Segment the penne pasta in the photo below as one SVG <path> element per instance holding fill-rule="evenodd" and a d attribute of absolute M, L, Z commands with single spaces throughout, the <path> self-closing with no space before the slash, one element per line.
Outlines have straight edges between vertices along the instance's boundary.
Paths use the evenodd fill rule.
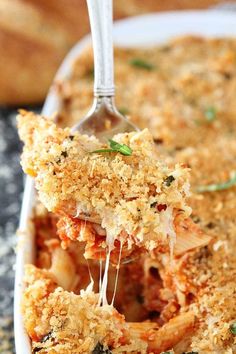
<path fill-rule="evenodd" d="M 141 337 L 146 333 L 151 330 L 153 330 L 158 331 L 160 327 L 157 323 L 151 322 L 130 322 L 129 324 L 129 328 L 130 326 L 132 336 L 137 337 Z"/>
<path fill-rule="evenodd" d="M 72 290 L 76 284 L 78 276 L 76 274 L 76 270 L 75 265 L 73 261 L 68 252 L 59 247 L 58 247 L 53 251 L 52 256 L 52 262 L 51 266 L 50 271 L 55 277 L 58 284 L 60 286 L 66 290 Z"/>
<path fill-rule="evenodd" d="M 129 323 L 131 336 L 137 337 L 148 340 L 148 350 L 157 354 L 162 352 L 171 348 L 181 340 L 185 335 L 190 334 L 194 327 L 195 317 L 192 312 L 186 312 L 188 313 L 183 313 L 175 317 L 159 329 L 158 330 L 158 325 L 150 322 L 136 323 Z"/>
<path fill-rule="evenodd" d="M 178 256 L 188 251 L 193 249 L 198 248 L 205 246 L 209 244 L 212 238 L 208 235 L 204 233 L 203 232 L 199 227 L 199 226 L 194 223 L 191 218 L 187 218 L 180 222 L 175 224 L 177 236 L 176 243 L 174 247 L 174 256 Z"/>

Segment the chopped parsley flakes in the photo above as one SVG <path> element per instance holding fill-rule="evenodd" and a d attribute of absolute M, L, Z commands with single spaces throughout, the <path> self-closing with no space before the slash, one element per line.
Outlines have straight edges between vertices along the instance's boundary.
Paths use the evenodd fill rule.
<path fill-rule="evenodd" d="M 112 352 L 108 349 L 104 349 L 103 345 L 99 343 L 98 343 L 92 352 L 92 354 L 112 354 Z"/>
<path fill-rule="evenodd" d="M 234 335 L 236 335 L 236 322 L 235 322 L 231 324 L 230 327 L 230 332 Z"/>
<path fill-rule="evenodd" d="M 170 176 L 169 176 L 166 178 L 165 178 L 164 182 L 167 187 L 169 187 L 175 179 L 171 174 Z"/>

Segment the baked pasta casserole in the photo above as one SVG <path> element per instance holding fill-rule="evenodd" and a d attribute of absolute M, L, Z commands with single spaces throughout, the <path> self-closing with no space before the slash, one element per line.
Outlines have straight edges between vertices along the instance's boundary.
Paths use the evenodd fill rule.
<path fill-rule="evenodd" d="M 74 64 L 69 78 L 55 84 L 61 99 L 61 111 L 53 119 L 20 110 L 18 118 L 19 134 L 25 145 L 22 158 L 22 165 L 25 172 L 34 178 L 38 194 L 33 221 L 36 241 L 36 262 L 25 269 L 25 289 L 22 308 L 25 327 L 32 341 L 32 352 L 41 354 L 114 353 L 166 353 L 236 354 L 236 292 L 235 275 L 236 217 L 235 213 L 236 147 L 236 39 L 210 39 L 194 37 L 183 37 L 155 48 L 139 49 L 115 48 L 115 71 L 117 86 L 117 105 L 120 111 L 141 128 L 139 132 L 116 135 L 110 143 L 102 143 L 95 138 L 71 132 L 70 127 L 86 114 L 92 100 L 93 59 L 91 49 L 87 48 Z"/>

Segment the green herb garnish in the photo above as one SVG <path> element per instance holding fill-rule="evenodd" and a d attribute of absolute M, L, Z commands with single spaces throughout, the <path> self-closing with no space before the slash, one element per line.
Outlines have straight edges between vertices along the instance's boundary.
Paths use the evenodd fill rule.
<path fill-rule="evenodd" d="M 197 189 L 198 192 L 209 192 L 220 191 L 225 190 L 235 185 L 236 183 L 236 173 L 235 171 L 232 175 L 232 177 L 227 181 L 222 183 L 206 185 L 207 186 L 199 186 Z"/>
<path fill-rule="evenodd" d="M 236 322 L 232 323 L 230 326 L 230 330 L 233 335 L 236 335 Z"/>
<path fill-rule="evenodd" d="M 106 149 L 101 149 L 90 152 L 91 153 L 95 153 L 118 152 L 126 156 L 130 156 L 132 153 L 132 149 L 128 146 L 124 144 L 120 144 L 117 142 L 111 139 L 109 139 L 110 148 Z"/>
<path fill-rule="evenodd" d="M 165 178 L 164 182 L 167 187 L 169 187 L 175 179 L 171 174 L 170 176 L 169 176 L 166 178 Z"/>
<path fill-rule="evenodd" d="M 61 156 L 65 157 L 64 158 L 68 157 L 68 153 L 66 151 L 62 151 L 61 154 Z"/>
<path fill-rule="evenodd" d="M 210 107 L 209 107 L 205 110 L 204 114 L 207 121 L 208 123 L 209 121 L 209 123 L 214 121 L 216 119 L 217 113 L 216 108 L 212 106 Z"/>
<path fill-rule="evenodd" d="M 135 58 L 129 61 L 130 65 L 131 65 L 138 68 L 144 69 L 150 71 L 154 70 L 155 68 L 155 66 L 154 65 L 150 63 L 145 61 L 145 60 L 137 58 Z"/>
<path fill-rule="evenodd" d="M 113 352 L 108 349 L 104 349 L 103 345 L 99 343 L 98 343 L 94 349 L 93 348 L 92 354 L 113 354 L 111 353 Z"/>
<path fill-rule="evenodd" d="M 128 108 L 124 107 L 119 108 L 118 110 L 122 115 L 126 115 L 130 113 L 129 112 Z"/>
<path fill-rule="evenodd" d="M 46 342 L 47 341 L 52 338 L 52 331 L 50 332 L 43 337 L 40 341 L 42 343 Z"/>

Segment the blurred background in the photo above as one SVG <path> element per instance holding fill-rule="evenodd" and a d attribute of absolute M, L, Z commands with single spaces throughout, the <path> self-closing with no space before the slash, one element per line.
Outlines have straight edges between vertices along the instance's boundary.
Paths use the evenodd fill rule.
<path fill-rule="evenodd" d="M 23 175 L 20 168 L 19 159 L 21 145 L 17 137 L 15 119 L 17 108 L 23 107 L 40 112 L 45 96 L 56 71 L 67 52 L 79 39 L 89 32 L 89 27 L 86 0 L 0 0 L 0 183 L 1 197 L 0 220 L 0 354 L 14 354 L 12 312 L 15 253 L 16 238 L 15 233 L 18 224 L 23 187 Z M 114 18 L 118 19 L 151 12 L 190 9 L 200 9 L 219 6 L 226 10 L 232 11 L 236 5 L 236 1 L 204 0 L 114 0 Z"/>

